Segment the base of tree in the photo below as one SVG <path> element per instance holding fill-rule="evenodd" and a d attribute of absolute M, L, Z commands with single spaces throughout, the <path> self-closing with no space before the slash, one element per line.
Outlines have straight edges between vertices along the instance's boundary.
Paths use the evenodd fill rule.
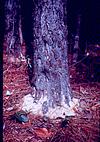
<path fill-rule="evenodd" d="M 61 106 L 56 106 L 53 108 L 49 107 L 47 113 L 43 114 L 43 112 L 42 108 L 43 102 L 47 100 L 47 97 L 46 96 L 41 98 L 42 99 L 36 100 L 34 100 L 34 98 L 31 94 L 27 94 L 29 95 L 24 96 L 23 101 L 21 108 L 21 109 L 25 111 L 30 112 L 33 114 L 42 116 L 46 116 L 50 118 L 51 119 L 55 119 L 59 117 L 64 118 L 66 117 L 64 116 L 75 116 L 75 110 L 74 112 L 75 108 L 77 108 L 79 104 L 78 101 L 79 100 L 75 98 L 74 97 L 70 103 L 69 101 L 69 105 L 71 106 L 68 106 L 62 99 Z"/>

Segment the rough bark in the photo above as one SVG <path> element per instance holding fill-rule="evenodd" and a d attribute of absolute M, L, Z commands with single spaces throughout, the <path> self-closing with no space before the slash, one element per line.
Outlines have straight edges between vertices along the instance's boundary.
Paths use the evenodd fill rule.
<path fill-rule="evenodd" d="M 5 25 L 6 23 L 5 27 L 6 25 L 5 32 L 5 39 L 7 46 L 7 53 L 11 53 L 16 56 L 16 55 L 19 56 L 21 48 L 21 44 L 22 40 L 21 42 L 22 38 L 20 41 L 21 36 L 20 38 L 21 33 L 20 28 L 21 30 L 20 19 L 21 21 L 20 16 L 20 0 L 6 0 L 5 3 Z"/>
<path fill-rule="evenodd" d="M 34 47 L 35 45 L 34 62 L 34 73 L 35 71 L 34 82 L 35 85 L 38 93 L 39 90 L 44 91 L 45 89 L 49 95 L 50 93 L 49 100 L 49 105 L 53 107 L 53 105 L 61 102 L 61 96 L 63 95 L 67 96 L 66 97 L 67 104 L 71 99 L 71 94 L 69 85 L 68 70 L 67 50 L 66 35 L 66 31 L 63 20 L 64 17 L 63 4 L 61 0 L 56 0 L 58 1 L 52 0 L 41 1 L 43 2 L 38 1 L 38 5 L 36 7 L 34 23 L 34 36 L 35 40 Z M 43 93 L 44 95 L 46 94 L 44 93 Z M 40 93 L 39 96 L 41 96 Z M 56 99 L 53 98 L 57 97 L 56 98 Z"/>
<path fill-rule="evenodd" d="M 68 107 L 70 108 L 72 98 L 73 98 L 70 86 L 69 79 L 68 69 L 67 44 L 67 30 L 65 25 L 64 24 L 64 2 L 61 0 L 39 0 L 37 1 L 39 2 L 35 3 L 34 20 L 34 28 L 33 26 L 34 32 L 34 64 L 34 70 L 33 83 L 34 87 L 33 96 L 34 98 L 33 113 L 37 113 L 42 115 L 46 115 L 52 118 L 54 117 L 66 115 Z"/>

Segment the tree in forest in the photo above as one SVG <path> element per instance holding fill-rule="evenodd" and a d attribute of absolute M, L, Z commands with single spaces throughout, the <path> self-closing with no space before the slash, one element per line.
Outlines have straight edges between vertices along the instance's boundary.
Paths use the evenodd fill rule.
<path fill-rule="evenodd" d="M 65 117 L 67 115 L 74 115 L 74 110 L 72 110 L 73 105 L 78 104 L 77 100 L 73 98 L 69 80 L 68 68 L 67 41 L 67 27 L 65 24 L 65 17 L 67 0 L 39 0 L 29 1 L 28 4 L 25 0 L 19 1 L 21 0 L 5 0 L 5 10 L 6 24 L 5 37 L 7 41 L 8 52 L 13 54 L 19 56 L 21 52 L 21 47 L 20 34 L 19 27 L 21 26 L 20 19 L 22 19 L 22 26 L 23 37 L 25 41 L 26 45 L 26 51 L 28 67 L 29 76 L 29 80 L 33 89 L 32 95 L 27 95 L 24 97 L 24 101 L 22 105 L 23 110 L 31 111 L 36 114 L 43 116 L 47 116 L 51 118 L 61 117 Z M 33 12 L 32 10 L 33 7 Z M 22 18 L 21 17 L 22 14 Z"/>
<path fill-rule="evenodd" d="M 33 112 L 34 114 L 43 115 L 47 116 L 51 118 L 61 117 L 65 117 L 65 115 L 74 115 L 74 111 L 72 110 L 72 106 L 79 103 L 73 98 L 73 97 L 70 85 L 69 78 L 68 68 L 67 41 L 67 29 L 64 23 L 64 13 L 65 9 L 66 1 L 62 0 L 37 0 L 39 1 L 34 1 L 33 24 L 33 59 L 31 60 L 32 66 L 29 68 L 33 67 L 33 69 L 31 81 L 33 89 L 32 95 L 26 95 L 24 98 L 24 102 L 22 106 L 22 109 L 29 111 L 29 110 Z"/>
<path fill-rule="evenodd" d="M 20 4 L 20 0 L 5 0 L 4 4 L 5 10 L 5 39 L 7 51 L 8 54 L 11 54 L 15 56 L 19 57 L 21 53 L 21 47 L 22 41 L 21 30 L 20 32 L 21 28 L 21 13 Z"/>

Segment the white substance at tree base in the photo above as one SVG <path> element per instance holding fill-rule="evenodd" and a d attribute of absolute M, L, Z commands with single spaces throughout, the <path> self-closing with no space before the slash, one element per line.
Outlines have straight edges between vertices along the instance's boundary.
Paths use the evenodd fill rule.
<path fill-rule="evenodd" d="M 65 103 L 63 100 L 61 104 L 63 106 L 58 106 L 55 108 L 50 108 L 49 106 L 48 112 L 44 115 L 46 116 L 52 119 L 57 119 L 55 118 L 60 117 L 65 118 L 65 116 L 75 116 L 75 112 L 73 108 L 77 108 L 79 106 L 78 99 L 73 98 L 73 100 L 69 102 L 70 106 L 70 107 L 66 104 Z M 41 100 L 34 101 L 34 99 L 31 94 L 26 95 L 23 99 L 23 103 L 21 107 L 22 110 L 29 112 L 31 112 L 36 115 L 44 116 L 43 112 L 42 111 L 42 106 L 43 102 L 47 100 L 47 97 L 45 96 L 40 99 Z"/>

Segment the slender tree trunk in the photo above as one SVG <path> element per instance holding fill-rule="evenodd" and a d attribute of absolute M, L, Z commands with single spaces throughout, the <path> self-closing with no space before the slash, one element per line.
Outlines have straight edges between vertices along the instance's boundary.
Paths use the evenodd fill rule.
<path fill-rule="evenodd" d="M 68 68 L 67 45 L 67 30 L 65 25 L 64 24 L 64 2 L 61 0 L 37 0 L 39 1 L 35 3 L 34 20 L 34 28 L 33 26 L 34 32 L 34 73 L 33 80 L 32 78 L 34 88 L 33 95 L 34 99 L 33 106 L 31 104 L 31 106 L 33 113 L 42 115 L 46 115 L 52 118 L 59 116 L 63 117 L 65 115 L 69 115 L 67 111 L 69 110 L 73 96 L 71 90 L 69 80 Z M 27 108 L 24 103 L 23 109 L 27 109 Z M 69 113 L 71 112 L 70 110 Z"/>
<path fill-rule="evenodd" d="M 20 41 L 20 35 L 21 33 L 19 28 L 21 27 L 19 27 L 20 21 L 20 0 L 5 0 L 5 21 L 6 25 L 4 26 L 6 26 L 5 31 L 5 41 L 7 45 L 7 53 L 8 53 L 12 54 L 11 53 L 16 56 L 16 55 L 19 56 L 21 49 L 21 42 L 23 41 Z"/>

